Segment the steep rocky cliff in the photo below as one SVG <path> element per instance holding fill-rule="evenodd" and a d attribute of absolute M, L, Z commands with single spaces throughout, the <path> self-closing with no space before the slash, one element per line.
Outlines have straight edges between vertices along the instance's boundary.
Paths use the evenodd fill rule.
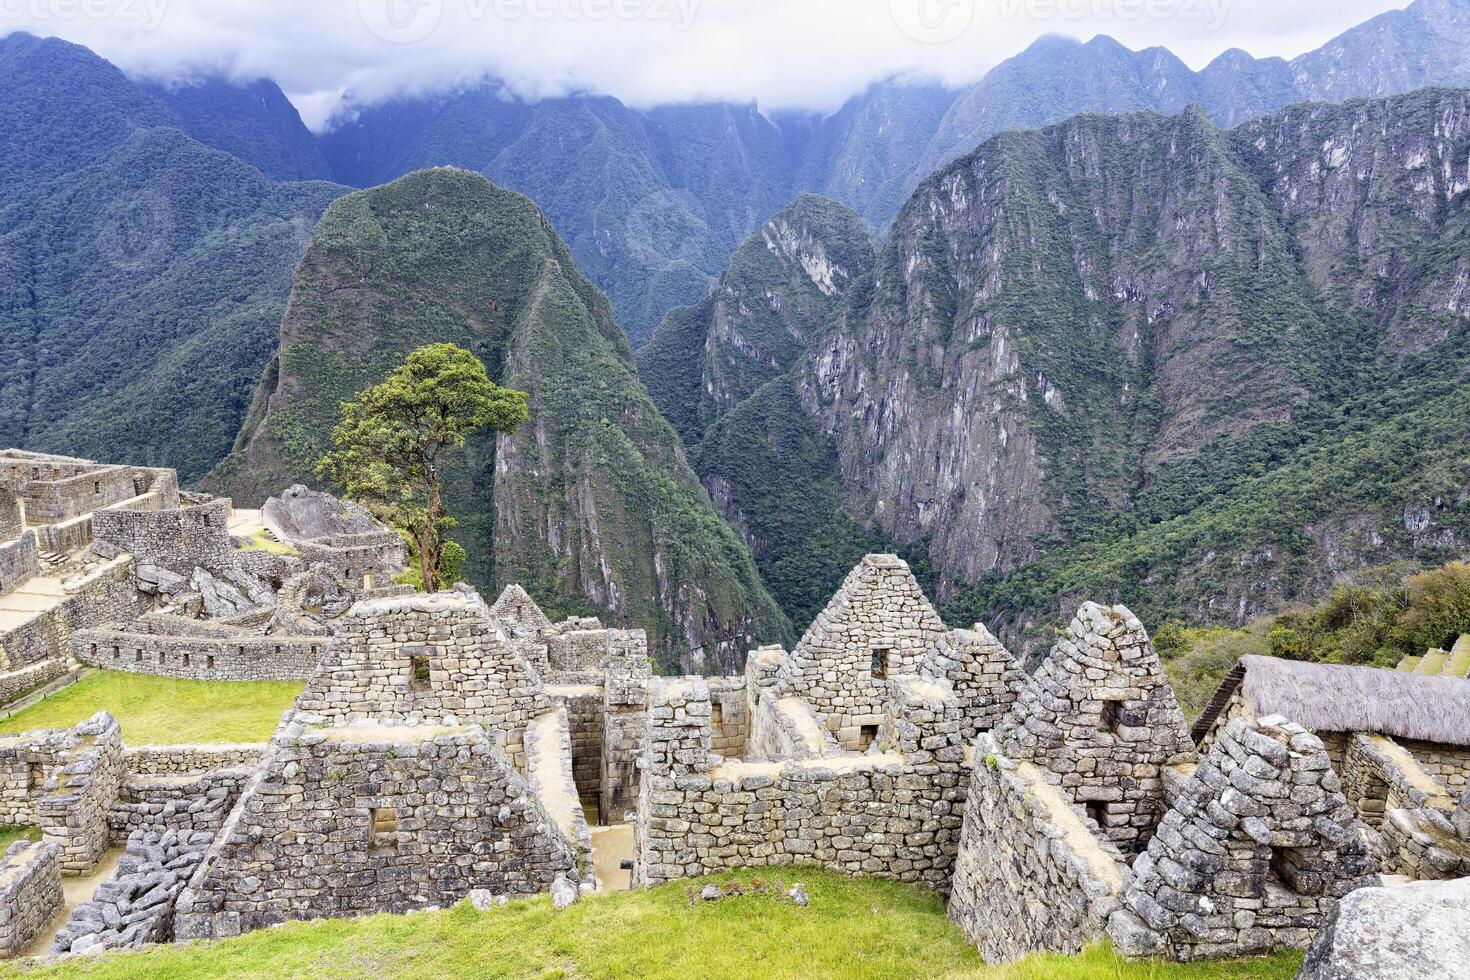
<path fill-rule="evenodd" d="M 1466 380 L 1467 193 L 1470 135 L 1466 93 L 1442 90 L 1342 106 L 1300 106 L 1226 133 L 1200 114 L 1081 117 L 1045 130 L 1004 134 L 924 182 L 900 213 L 867 288 L 857 290 L 798 374 L 802 404 L 836 442 L 848 506 L 899 540 L 926 547 L 954 617 L 985 613 L 1017 631 L 1052 618 L 1080 593 L 1124 598 L 1150 613 L 1233 620 L 1311 592 L 1355 568 L 1402 556 L 1441 560 L 1470 539 L 1470 491 L 1466 491 Z"/>
<path fill-rule="evenodd" d="M 463 522 L 457 534 L 470 552 L 469 579 L 487 590 L 517 580 L 558 613 L 585 608 L 646 628 L 664 666 L 711 670 L 733 666 L 753 643 L 784 640 L 790 627 L 761 583 L 747 549 L 717 514 L 687 463 L 676 436 L 638 383 L 629 349 L 602 295 L 580 275 L 568 251 L 531 201 L 468 172 L 446 168 L 420 172 L 340 200 L 324 215 L 296 275 L 276 361 L 268 371 L 235 452 L 215 473 L 212 483 L 250 501 L 295 480 L 311 481 L 312 464 L 324 449 L 340 401 L 383 376 L 408 350 L 431 341 L 453 341 L 481 356 L 497 382 L 530 392 L 530 422 L 511 437 L 473 440 L 451 478 L 451 509 Z"/>
<path fill-rule="evenodd" d="M 805 623 L 818 613 L 848 570 L 866 551 L 886 548 L 887 541 L 845 510 L 834 445 L 800 407 L 792 375 L 857 280 L 866 277 L 874 259 L 874 245 L 857 213 L 831 200 L 804 194 L 772 218 L 737 250 L 714 292 L 697 306 L 673 310 L 638 357 L 639 371 L 657 404 L 679 429 L 699 475 L 723 514 L 740 532 L 755 555 L 765 581 L 794 622 Z"/>

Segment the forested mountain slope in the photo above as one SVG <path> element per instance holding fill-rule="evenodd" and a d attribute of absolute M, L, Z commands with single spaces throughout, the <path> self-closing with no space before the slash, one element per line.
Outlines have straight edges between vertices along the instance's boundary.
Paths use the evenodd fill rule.
<path fill-rule="evenodd" d="M 1465 349 L 1470 317 L 1470 94 L 1429 90 L 1388 100 L 1299 106 L 1227 133 L 1193 109 L 1178 116 L 1081 117 L 1044 130 L 1004 134 L 927 180 L 898 216 L 868 288 L 859 289 L 799 372 L 803 404 L 835 441 L 851 510 L 876 516 L 889 535 L 926 548 L 955 616 L 986 611 L 1015 630 L 1052 620 L 1081 595 L 1119 597 L 1149 614 L 1233 621 L 1322 589 L 1341 573 L 1398 557 L 1443 560 L 1470 540 L 1470 486 L 1464 418 L 1470 405 Z"/>
<path fill-rule="evenodd" d="M 790 625 L 763 586 L 746 547 L 718 514 L 686 461 L 679 440 L 636 378 L 631 352 L 602 295 L 580 274 L 566 247 L 531 201 L 467 171 L 444 168 L 410 174 L 384 187 L 343 197 L 323 216 L 295 278 L 274 362 L 241 435 L 241 448 L 210 477 L 209 484 L 252 502 L 293 481 L 313 482 L 313 464 L 325 449 L 341 401 L 382 378 L 408 351 L 430 342 L 453 341 L 482 357 L 496 382 L 530 393 L 530 422 L 511 437 L 473 439 L 453 471 L 448 496 L 461 526 L 455 533 L 469 551 L 468 578 L 487 592 L 518 581 L 554 611 L 591 610 L 646 629 L 664 668 L 734 670 L 749 647 L 788 639 Z"/>

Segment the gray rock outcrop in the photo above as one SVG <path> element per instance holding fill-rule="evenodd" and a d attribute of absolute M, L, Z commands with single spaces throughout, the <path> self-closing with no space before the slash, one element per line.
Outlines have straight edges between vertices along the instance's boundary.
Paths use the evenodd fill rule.
<path fill-rule="evenodd" d="M 276 497 L 269 498 L 262 507 L 261 513 L 265 527 L 283 541 L 300 542 L 339 535 L 372 533 L 382 529 L 368 511 L 359 505 L 297 483 Z"/>
<path fill-rule="evenodd" d="M 1316 938 L 1295 980 L 1416 980 L 1420 978 L 1463 976 L 1470 960 L 1470 878 L 1448 881 L 1359 889 L 1340 900 Z"/>

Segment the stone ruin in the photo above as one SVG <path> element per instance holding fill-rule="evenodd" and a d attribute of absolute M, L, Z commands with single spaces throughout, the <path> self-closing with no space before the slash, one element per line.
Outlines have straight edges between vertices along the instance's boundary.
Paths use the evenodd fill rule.
<path fill-rule="evenodd" d="M 1306 943 L 1343 894 L 1378 880 L 1377 868 L 1410 878 L 1457 877 L 1470 868 L 1470 739 L 1371 717 L 1345 733 L 1323 729 L 1309 699 L 1271 718 L 1254 675 L 1279 668 L 1242 663 L 1190 733 L 1142 625 L 1125 608 L 1085 604 L 1032 677 L 987 630 L 946 628 L 901 559 L 865 557 L 794 648 L 760 647 L 735 677 L 652 678 L 645 634 L 578 617 L 554 623 L 525 591 L 512 584 L 490 605 L 465 586 L 427 597 L 392 582 L 407 560 L 403 540 L 354 506 L 297 486 L 253 512 L 178 491 L 171 473 L 11 452 L 0 456 L 0 595 L 22 609 L 0 614 L 0 695 L 44 683 L 82 664 L 199 680 L 304 679 L 307 685 L 267 746 L 127 747 L 105 713 L 69 730 L 0 738 L 0 822 L 41 828 L 42 843 L 15 847 L 0 866 L 0 949 L 14 955 L 35 944 L 58 908 L 60 876 L 91 873 L 106 848 L 125 844 L 124 863 L 63 926 L 53 950 L 68 954 L 185 938 L 226 936 L 293 919 L 416 909 L 549 891 L 562 903 L 595 886 L 593 826 L 630 819 L 632 879 L 644 886 L 739 867 L 806 864 L 924 884 L 946 895 L 950 915 L 993 962 L 1046 951 L 1074 953 L 1107 934 L 1124 953 L 1194 959 Z M 1458 679 L 1409 675 L 1393 684 L 1434 688 L 1442 708 Z"/>
<path fill-rule="evenodd" d="M 647 736 L 642 754 L 634 863 L 635 880 L 645 885 L 736 867 L 815 863 L 848 873 L 877 875 L 947 889 L 960 840 L 969 738 L 1013 704 L 1025 677 L 1006 651 L 980 628 L 968 631 L 946 629 L 904 562 L 890 555 L 865 557 L 792 652 L 769 646 L 749 655 L 744 678 L 658 678 L 651 685 Z"/>
<path fill-rule="evenodd" d="M 1167 951 L 1171 958 L 1182 960 L 1265 952 L 1280 947 L 1306 948 L 1335 901 L 1356 888 L 1378 884 L 1378 866 L 1370 840 L 1344 796 L 1321 739 L 1285 719 L 1274 717 L 1252 724 L 1237 720 L 1230 724 L 1180 790 L 1145 851 L 1132 865 L 1132 879 L 1124 894 L 1126 908 L 1113 913 L 1108 927 L 1116 945 L 1131 952 Z"/>

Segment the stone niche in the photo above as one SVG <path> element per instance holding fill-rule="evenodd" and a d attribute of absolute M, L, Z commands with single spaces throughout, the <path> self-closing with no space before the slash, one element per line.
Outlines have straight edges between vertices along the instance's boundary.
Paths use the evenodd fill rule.
<path fill-rule="evenodd" d="M 282 728 L 201 868 L 179 900 L 174 932 L 180 940 L 233 935 L 292 919 L 335 917 L 454 904 L 477 888 L 508 896 L 548 892 L 558 877 L 579 881 L 574 848 L 505 754 L 479 726 L 361 724 L 328 728 L 293 721 Z"/>

